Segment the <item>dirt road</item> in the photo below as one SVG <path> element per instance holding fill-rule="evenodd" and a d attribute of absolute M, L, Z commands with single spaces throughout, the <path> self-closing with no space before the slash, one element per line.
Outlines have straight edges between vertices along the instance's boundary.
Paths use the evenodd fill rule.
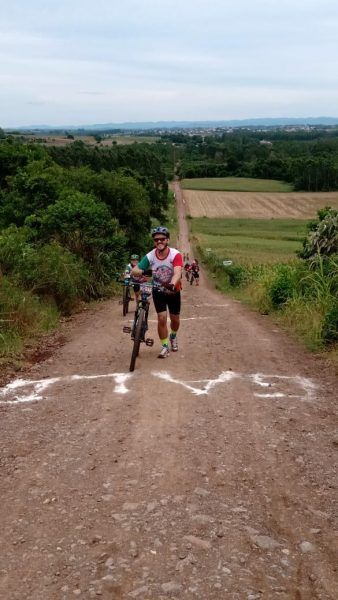
<path fill-rule="evenodd" d="M 298 347 L 267 320 L 212 290 L 203 280 L 201 287 L 184 287 L 179 352 L 160 362 L 156 357 L 158 346 L 142 348 L 135 373 L 128 373 L 131 345 L 129 337 L 122 333 L 123 320 L 118 302 L 105 302 L 77 316 L 67 325 L 67 342 L 50 357 L 1 391 L 1 531 L 0 598 L 21 599 L 45 600 L 83 598 L 159 600 L 168 598 L 209 600 L 334 599 L 338 598 L 334 538 L 334 456 L 338 442 L 334 429 L 334 379 L 323 370 L 321 362 Z M 176 194 L 180 211 L 180 249 L 189 249 L 180 191 L 177 185 Z M 156 338 L 155 313 L 151 312 L 151 332 Z"/>

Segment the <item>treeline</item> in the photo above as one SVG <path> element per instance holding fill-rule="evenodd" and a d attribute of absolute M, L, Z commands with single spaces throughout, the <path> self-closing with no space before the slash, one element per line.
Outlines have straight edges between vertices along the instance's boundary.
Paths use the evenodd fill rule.
<path fill-rule="evenodd" d="M 46 148 L 36 145 L 17 143 L 11 139 L 4 139 L 0 144 L 0 347 L 13 336 L 18 336 L 36 321 L 42 318 L 47 305 L 55 312 L 70 313 L 80 299 L 97 298 L 105 294 L 116 272 L 122 269 L 130 251 L 141 252 L 149 245 L 149 233 L 152 218 L 162 219 L 168 203 L 168 191 L 166 177 L 157 154 L 146 144 L 99 149 L 86 146 L 80 141 L 63 148 Z M 52 319 L 51 312 L 47 310 L 46 323 Z"/>
<path fill-rule="evenodd" d="M 179 159 L 177 166 L 177 174 L 182 178 L 217 177 L 231 176 L 276 179 L 292 183 L 296 191 L 330 191 L 338 189 L 338 131 L 299 131 L 295 132 L 279 131 L 240 131 L 207 136 L 175 134 L 165 136 L 165 140 L 177 146 L 176 154 Z"/>

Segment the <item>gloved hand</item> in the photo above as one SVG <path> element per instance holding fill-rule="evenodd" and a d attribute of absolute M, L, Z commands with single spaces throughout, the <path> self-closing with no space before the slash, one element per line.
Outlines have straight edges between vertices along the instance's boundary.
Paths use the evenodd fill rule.
<path fill-rule="evenodd" d="M 168 291 L 173 292 L 177 291 L 176 290 L 176 288 L 174 284 L 171 283 L 166 285 L 166 289 L 168 289 Z"/>

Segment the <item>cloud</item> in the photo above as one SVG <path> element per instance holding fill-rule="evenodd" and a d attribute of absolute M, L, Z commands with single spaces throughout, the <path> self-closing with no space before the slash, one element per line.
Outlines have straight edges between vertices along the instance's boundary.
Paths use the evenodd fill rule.
<path fill-rule="evenodd" d="M 96 0 L 94 11 L 92 0 L 60 0 L 52 6 L 44 0 L 33 0 L 28 4 L 13 0 L 8 6 L 0 8 L 0 59 L 2 66 L 0 74 L 0 108 L 3 125 L 13 125 L 19 118 L 28 123 L 35 117 L 38 105 L 43 120 L 53 122 L 99 122 L 106 114 L 111 121 L 117 116 L 120 120 L 161 119 L 202 118 L 238 118 L 250 116 L 270 116 L 280 109 L 285 116 L 320 114 L 335 115 L 338 84 L 338 13 L 335 0 L 301 0 L 297 3 L 286 0 L 239 0 L 235 3 L 229 0 L 168 0 L 162 3 L 157 0 L 126 0 L 118 5 L 110 0 Z"/>

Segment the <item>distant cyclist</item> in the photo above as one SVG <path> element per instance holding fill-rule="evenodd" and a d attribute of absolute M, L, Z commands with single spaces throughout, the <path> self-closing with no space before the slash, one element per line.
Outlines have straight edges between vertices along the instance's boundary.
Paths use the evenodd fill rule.
<path fill-rule="evenodd" d="M 197 287 L 199 284 L 199 271 L 200 269 L 199 264 L 197 259 L 194 259 L 191 264 L 190 268 L 191 276 L 190 284 L 192 285 L 193 283 L 194 280 Z"/>
<path fill-rule="evenodd" d="M 190 278 L 190 276 L 191 264 L 189 260 L 186 260 L 184 266 L 185 277 L 187 282 L 189 282 Z"/>
<path fill-rule="evenodd" d="M 132 269 L 137 265 L 140 258 L 138 254 L 132 254 L 130 257 L 130 263 L 126 267 L 124 272 L 124 276 L 126 279 L 130 279 L 130 282 L 133 283 L 133 288 L 135 293 L 135 297 L 136 303 L 139 299 L 140 295 L 140 284 L 147 279 L 143 276 L 132 276 L 131 273 Z"/>
<path fill-rule="evenodd" d="M 153 282 L 162 286 L 166 291 L 153 290 L 153 298 L 158 320 L 158 334 L 161 341 L 162 347 L 158 357 L 163 359 L 169 356 L 169 342 L 173 352 L 178 351 L 177 334 L 180 323 L 181 293 L 181 280 L 183 263 L 182 256 L 179 251 L 169 246 L 170 233 L 166 227 L 159 226 L 152 230 L 152 237 L 154 242 L 155 248 L 143 257 L 136 267 L 132 269 L 131 276 L 140 276 L 146 271 L 152 269 Z M 167 315 L 167 310 L 169 313 L 171 330 L 168 338 Z"/>

